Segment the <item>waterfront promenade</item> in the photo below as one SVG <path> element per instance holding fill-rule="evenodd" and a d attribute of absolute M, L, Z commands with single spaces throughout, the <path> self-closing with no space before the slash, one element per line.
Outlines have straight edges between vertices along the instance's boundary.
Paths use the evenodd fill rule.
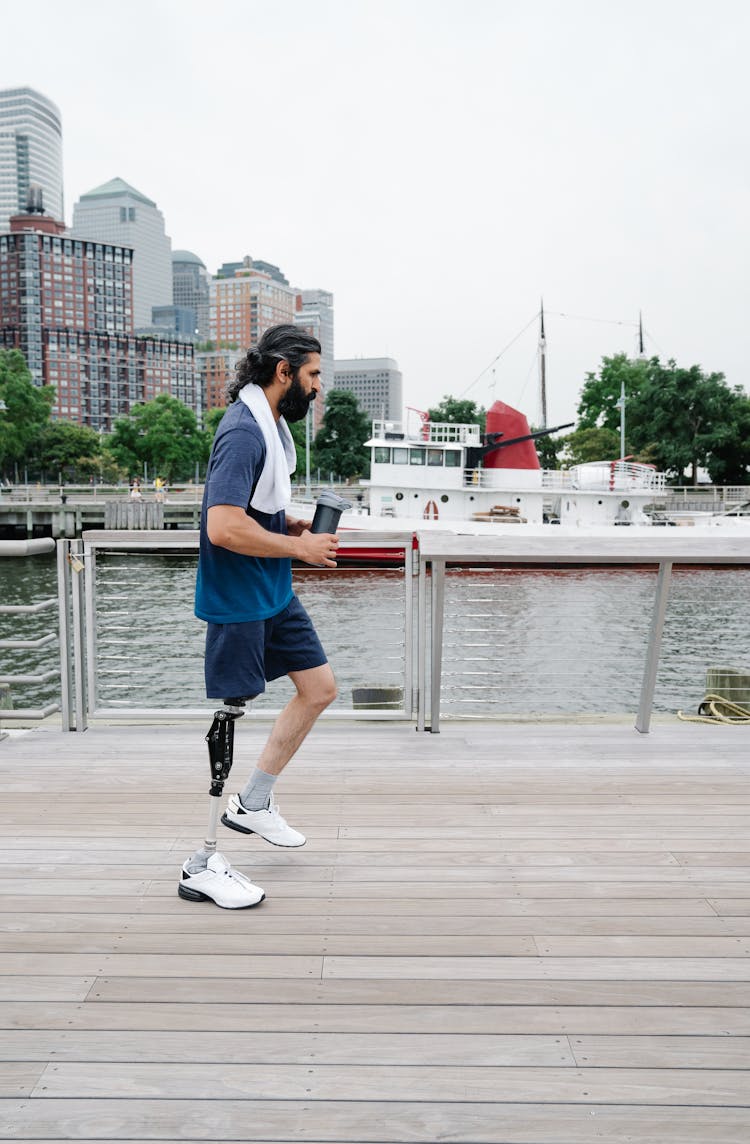
<path fill-rule="evenodd" d="M 748 729 L 656 720 L 650 735 L 638 735 L 628 719 L 560 723 L 444 722 L 440 735 L 419 734 L 411 723 L 321 722 L 278 787 L 282 810 L 310 839 L 301 851 L 279 851 L 220 828 L 221 850 L 268 891 L 262 907 L 238 913 L 183 902 L 175 894 L 180 863 L 202 839 L 208 808 L 207 721 L 157 727 L 96 725 L 83 734 L 64 734 L 51 723 L 0 741 L 1 821 L 4 843 L 0 975 L 0 1140 L 336 1142 L 340 1144 L 453 1141 L 475 1144 L 588 1144 L 594 1140 L 646 1144 L 745 1144 L 750 1137 L 750 852 Z M 235 773 L 242 776 L 269 724 L 248 718 L 238 725 Z"/>

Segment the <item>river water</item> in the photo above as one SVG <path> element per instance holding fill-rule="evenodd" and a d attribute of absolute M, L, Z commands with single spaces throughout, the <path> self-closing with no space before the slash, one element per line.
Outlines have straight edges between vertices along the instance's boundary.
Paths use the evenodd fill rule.
<path fill-rule="evenodd" d="M 442 712 L 462 716 L 529 714 L 626 713 L 637 709 L 656 573 L 637 569 L 505 570 L 447 571 Z M 109 553 L 97 556 L 97 637 L 98 705 L 109 708 L 207 706 L 201 677 L 204 625 L 192 615 L 195 556 Z M 404 663 L 404 572 L 396 570 L 303 570 L 295 575 L 295 589 L 312 615 L 339 682 L 338 708 L 351 710 L 353 688 L 403 684 Z M 727 665 L 750 671 L 750 569 L 679 569 L 674 572 L 655 699 L 655 711 L 695 710 L 703 695 L 707 666 Z M 57 594 L 54 556 L 0 561 L 0 603 L 32 603 Z M 0 648 L 0 675 L 37 673 L 57 665 L 56 645 L 31 652 Z M 0 638 L 33 639 L 56 628 L 56 610 L 25 617 L 0 615 Z M 36 706 L 56 698 L 55 683 L 12 686 L 12 701 L 16 707 Z M 277 709 L 292 692 L 284 679 L 272 685 L 256 706 Z"/>

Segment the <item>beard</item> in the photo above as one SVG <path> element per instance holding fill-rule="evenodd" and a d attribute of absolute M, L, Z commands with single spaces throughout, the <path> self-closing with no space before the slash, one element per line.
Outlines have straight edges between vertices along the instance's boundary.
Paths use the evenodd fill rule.
<path fill-rule="evenodd" d="M 315 393 L 306 394 L 297 377 L 294 376 L 288 390 L 279 401 L 278 410 L 288 423 L 298 422 L 306 416 L 311 403 L 315 398 Z"/>

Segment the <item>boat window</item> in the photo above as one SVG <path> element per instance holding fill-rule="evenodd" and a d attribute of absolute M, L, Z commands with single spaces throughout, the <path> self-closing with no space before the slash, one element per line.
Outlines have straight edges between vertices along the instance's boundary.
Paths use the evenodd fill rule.
<path fill-rule="evenodd" d="M 425 465 L 425 450 L 418 448 L 413 448 L 409 450 L 409 459 L 411 465 Z"/>
<path fill-rule="evenodd" d="M 461 467 L 461 450 L 449 450 L 451 449 L 445 451 L 445 463 L 446 467 Z"/>
<path fill-rule="evenodd" d="M 394 464 L 408 464 L 409 456 L 409 452 L 407 448 L 394 447 L 392 451 L 392 459 Z"/>
<path fill-rule="evenodd" d="M 427 450 L 427 462 L 428 466 L 435 467 L 435 466 L 442 467 L 443 461 L 443 450 L 433 448 Z"/>
<path fill-rule="evenodd" d="M 390 457 L 391 451 L 389 447 L 384 447 L 380 446 L 374 448 L 374 463 L 383 463 L 385 464 L 390 463 Z"/>

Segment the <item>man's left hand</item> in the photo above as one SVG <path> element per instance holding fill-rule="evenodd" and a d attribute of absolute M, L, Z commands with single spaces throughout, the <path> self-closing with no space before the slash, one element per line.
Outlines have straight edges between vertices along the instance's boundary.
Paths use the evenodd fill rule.
<path fill-rule="evenodd" d="M 297 520 L 287 517 L 286 523 L 288 535 L 297 537 L 301 535 L 303 531 L 310 529 L 312 521 L 308 520 Z"/>

